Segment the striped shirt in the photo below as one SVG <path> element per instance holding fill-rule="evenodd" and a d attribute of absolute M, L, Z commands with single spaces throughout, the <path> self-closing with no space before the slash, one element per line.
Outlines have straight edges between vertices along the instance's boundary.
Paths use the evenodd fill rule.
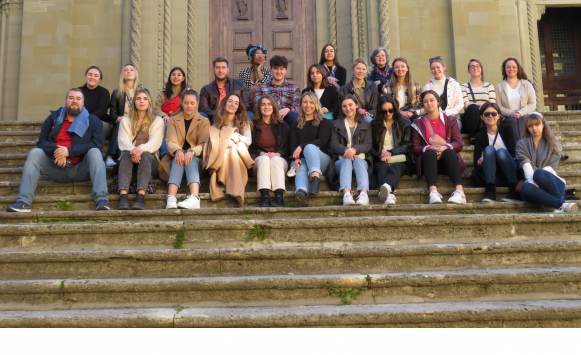
<path fill-rule="evenodd" d="M 264 95 L 271 95 L 277 103 L 279 110 L 286 108 L 290 108 L 290 111 L 298 114 L 299 110 L 299 103 L 301 95 L 300 88 L 296 85 L 291 83 L 285 79 L 281 85 L 277 86 L 273 84 L 271 80 L 265 83 L 257 84 L 257 88 L 254 100 L 255 107 L 257 107 L 260 97 Z"/>
<path fill-rule="evenodd" d="M 484 103 L 489 101 L 495 103 L 496 103 L 496 96 L 495 89 L 493 85 L 485 81 L 482 86 L 478 87 L 472 86 L 472 93 L 471 93 L 467 83 L 461 85 L 462 94 L 464 103 L 464 108 L 466 108 L 470 105 L 476 103 Z"/>

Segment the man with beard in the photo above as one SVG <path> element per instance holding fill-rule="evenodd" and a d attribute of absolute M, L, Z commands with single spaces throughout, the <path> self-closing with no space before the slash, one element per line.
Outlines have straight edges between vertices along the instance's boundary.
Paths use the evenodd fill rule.
<path fill-rule="evenodd" d="M 89 114 L 84 107 L 84 96 L 80 88 L 74 88 L 67 91 L 65 106 L 51 113 L 42 126 L 36 148 L 32 149 L 23 168 L 23 173 L 17 202 L 7 208 L 7 212 L 31 212 L 30 206 L 34 198 L 34 193 L 41 173 L 58 182 L 77 182 L 91 180 L 93 185 L 93 197 L 96 204 L 96 210 L 109 210 L 105 165 L 103 160 L 102 151 L 104 140 L 103 126 L 98 117 Z"/>
<path fill-rule="evenodd" d="M 215 76 L 215 80 L 202 88 L 200 92 L 199 109 L 200 114 L 207 116 L 212 124 L 213 122 L 213 117 L 220 102 L 231 93 L 235 93 L 241 97 L 241 102 L 247 110 L 246 113 L 252 121 L 254 114 L 251 110 L 249 93 L 246 86 L 242 80 L 234 79 L 228 77 L 229 70 L 227 58 L 221 57 L 216 57 L 213 62 L 213 71 Z"/>

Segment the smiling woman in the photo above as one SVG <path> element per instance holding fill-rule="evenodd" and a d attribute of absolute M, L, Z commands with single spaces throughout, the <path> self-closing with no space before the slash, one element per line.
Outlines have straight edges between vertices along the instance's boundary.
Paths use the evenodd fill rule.
<path fill-rule="evenodd" d="M 85 74 L 86 84 L 80 87 L 85 98 L 85 107 L 90 114 L 98 117 L 102 121 L 106 141 L 111 137 L 112 125 L 109 121 L 109 117 L 107 113 L 109 106 L 109 91 L 105 88 L 99 85 L 103 78 L 102 70 L 96 66 L 91 66 L 86 70 Z"/>

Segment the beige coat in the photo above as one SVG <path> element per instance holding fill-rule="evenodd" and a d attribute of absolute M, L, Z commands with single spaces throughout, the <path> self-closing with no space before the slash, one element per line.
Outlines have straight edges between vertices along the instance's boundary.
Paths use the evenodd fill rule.
<path fill-rule="evenodd" d="M 219 185 L 221 184 L 225 186 L 226 194 L 230 195 L 237 199 L 241 207 L 243 206 L 245 189 L 248 181 L 248 170 L 254 166 L 254 162 L 248 153 L 247 146 L 241 141 L 228 148 L 231 135 L 239 130 L 236 128 L 228 127 L 224 127 L 220 130 L 212 125 L 209 129 L 209 139 L 206 141 L 203 152 L 202 166 L 210 172 L 210 194 L 213 201 L 222 200 L 225 196 Z"/>
<path fill-rule="evenodd" d="M 522 79 L 521 82 L 521 109 L 517 111 L 513 111 L 509 109 L 509 105 L 507 93 L 508 87 L 508 83 L 504 80 L 496 86 L 495 92 L 496 90 L 497 103 L 499 104 L 501 111 L 503 117 L 511 117 L 515 112 L 519 112 L 523 116 L 527 115 L 532 112 L 536 109 L 536 97 L 535 90 L 532 84 L 527 80 Z"/>
<path fill-rule="evenodd" d="M 149 131 L 149 141 L 146 143 L 139 146 L 143 152 L 147 152 L 152 154 L 159 161 L 158 152 L 162 143 L 164 135 L 164 123 L 162 117 L 156 117 L 150 126 Z M 120 123 L 118 138 L 119 151 L 130 151 L 135 148 L 133 141 L 135 137 L 131 130 L 131 122 L 129 117 L 124 117 Z"/>
<path fill-rule="evenodd" d="M 166 115 L 161 109 L 162 106 L 169 100 L 174 98 L 179 95 L 180 91 L 173 91 L 173 88 L 172 90 L 172 94 L 170 98 L 167 98 L 164 93 L 164 90 L 159 91 L 157 95 L 155 104 L 153 110 L 154 115 L 161 117 L 167 116 Z M 177 112 L 173 114 L 177 114 Z"/>

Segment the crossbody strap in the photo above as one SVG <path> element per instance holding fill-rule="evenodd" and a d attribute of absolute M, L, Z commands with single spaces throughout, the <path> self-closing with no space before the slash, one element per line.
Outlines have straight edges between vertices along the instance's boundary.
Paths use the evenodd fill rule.
<path fill-rule="evenodd" d="M 353 91 L 354 95 L 358 101 L 361 108 L 364 108 L 365 106 L 361 99 L 357 93 L 352 82 L 350 84 Z"/>
<path fill-rule="evenodd" d="M 142 129 L 143 125 L 141 125 L 133 140 L 132 139 L 132 144 L 134 144 L 136 140 Z"/>
<path fill-rule="evenodd" d="M 476 102 L 475 96 L 471 87 L 470 83 L 468 82 L 467 84 L 471 95 L 472 95 L 473 100 L 471 101 Z"/>

